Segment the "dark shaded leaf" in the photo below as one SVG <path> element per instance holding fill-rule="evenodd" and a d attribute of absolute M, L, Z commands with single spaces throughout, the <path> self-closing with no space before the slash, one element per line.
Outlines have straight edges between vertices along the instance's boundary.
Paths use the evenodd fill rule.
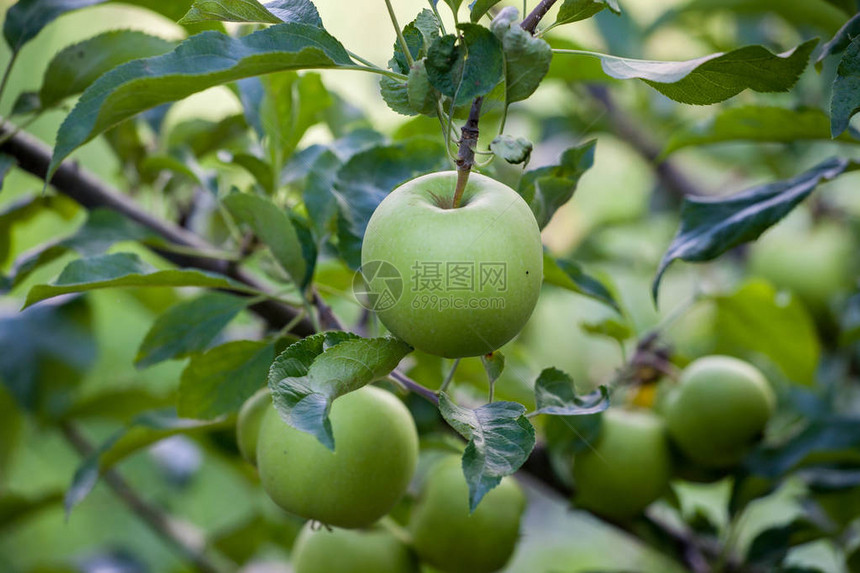
<path fill-rule="evenodd" d="M 58 17 L 68 12 L 102 3 L 108 0 L 20 0 L 11 6 L 6 13 L 3 29 L 4 39 L 14 54 L 18 52 L 24 45 L 32 39 L 47 25 Z"/>
<path fill-rule="evenodd" d="M 463 455 L 463 469 L 469 488 L 469 499 L 470 511 L 474 511 L 486 493 L 499 484 L 502 478 L 517 471 L 527 459 L 535 444 L 535 430 L 524 414 L 526 409 L 522 404 L 511 402 L 493 402 L 473 410 L 455 405 L 445 393 L 441 393 L 439 399 L 439 410 L 450 426 L 469 441 Z"/>
<path fill-rule="evenodd" d="M 505 356 L 499 351 L 495 351 L 489 354 L 481 356 L 481 360 L 488 378 L 490 384 L 493 385 L 503 372 L 505 364 Z"/>
<path fill-rule="evenodd" d="M 494 6 L 502 0 L 475 0 L 469 5 L 470 9 L 470 18 L 471 22 L 476 23 Z"/>
<path fill-rule="evenodd" d="M 13 167 L 17 164 L 17 160 L 13 157 L 5 154 L 0 153 L 0 191 L 2 191 L 3 184 L 6 176 L 11 169 Z M 1 261 L 3 257 L 0 257 Z"/>
<path fill-rule="evenodd" d="M 429 49 L 425 64 L 430 83 L 441 93 L 453 99 L 455 105 L 464 105 L 476 97 L 488 94 L 504 79 L 504 57 L 501 43 L 491 31 L 476 24 L 459 24 L 461 36 L 447 35 L 436 39 Z"/>
<path fill-rule="evenodd" d="M 598 280 L 585 273 L 580 265 L 572 261 L 552 258 L 551 254 L 544 252 L 543 268 L 544 282 L 551 284 L 582 295 L 587 296 L 603 303 L 618 311 L 619 307 L 610 291 Z"/>
<path fill-rule="evenodd" d="M 541 372 L 535 384 L 535 396 L 537 408 L 533 414 L 541 414 L 555 416 L 578 416 L 594 414 L 604 411 L 609 405 L 609 396 L 608 389 L 604 386 L 600 386 L 597 390 L 585 395 L 577 396 L 573 381 L 568 374 L 555 368 L 547 368 Z"/>
<path fill-rule="evenodd" d="M 219 292 L 210 292 L 191 300 L 181 302 L 173 306 L 157 318 L 142 342 L 134 362 L 138 368 L 144 368 L 165 360 L 179 358 L 205 350 L 225 326 L 249 303 L 249 299 Z"/>
<path fill-rule="evenodd" d="M 832 158 L 791 179 L 755 187 L 727 197 L 686 197 L 682 207 L 680 228 L 662 259 L 652 286 L 652 295 L 656 301 L 660 281 L 666 269 L 672 261 L 679 259 L 690 262 L 701 262 L 713 260 L 735 246 L 757 239 L 761 234 L 784 217 L 813 191 L 819 183 L 833 179 L 854 166 L 848 160 L 841 158 Z"/>
<path fill-rule="evenodd" d="M 527 99 L 537 88 L 549 70 L 552 55 L 552 51 L 549 44 L 541 38 L 536 38 L 515 23 L 517 12 L 514 7 L 505 7 L 492 22 L 491 29 L 502 44 L 504 57 L 506 100 L 507 104 Z"/>
<path fill-rule="evenodd" d="M 848 129 L 851 118 L 860 111 L 860 36 L 857 36 L 847 48 L 838 67 L 833 86 L 831 102 L 831 135 L 835 138 Z"/>
<path fill-rule="evenodd" d="M 846 309 L 842 314 L 840 340 L 840 344 L 845 345 L 853 344 L 860 341 L 860 294 L 856 294 L 848 300 Z"/>
<path fill-rule="evenodd" d="M 851 43 L 854 38 L 860 36 L 860 13 L 857 14 L 842 26 L 832 39 L 823 45 L 820 53 L 816 61 L 816 66 L 820 69 L 822 61 L 829 56 L 843 52 Z"/>
<path fill-rule="evenodd" d="M 17 525 L 21 521 L 43 510 L 59 504 L 63 499 L 63 495 L 62 491 L 50 491 L 33 496 L 26 496 L 4 493 L 4 496 L 0 497 L 0 532 Z"/>
<path fill-rule="evenodd" d="M 824 535 L 809 519 L 799 516 L 787 524 L 768 528 L 758 534 L 752 541 L 747 552 L 746 561 L 751 564 L 772 568 L 782 563 L 791 548 L 797 545 L 811 541 Z"/>

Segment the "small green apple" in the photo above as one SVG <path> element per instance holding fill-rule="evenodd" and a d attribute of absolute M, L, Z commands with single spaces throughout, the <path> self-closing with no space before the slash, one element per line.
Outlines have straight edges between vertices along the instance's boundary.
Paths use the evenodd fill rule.
<path fill-rule="evenodd" d="M 381 527 L 356 530 L 337 529 L 329 530 L 322 528 L 315 530 L 307 523 L 297 538 L 293 549 L 292 560 L 295 573 L 419 573 L 418 561 L 405 543 Z"/>
<path fill-rule="evenodd" d="M 542 281 L 542 247 L 539 227 L 527 203 L 515 191 L 501 183 L 476 173 L 471 175 L 458 208 L 451 208 L 457 177 L 454 171 L 421 176 L 398 187 L 381 202 L 368 223 L 362 246 L 362 270 L 369 287 L 377 296 L 371 299 L 382 323 L 394 334 L 420 350 L 449 358 L 484 355 L 497 349 L 521 331 L 536 305 Z"/>
<path fill-rule="evenodd" d="M 518 539 L 520 522 L 526 503 L 525 497 L 516 481 L 508 476 L 483 498 L 473 513 L 469 513 L 469 490 L 462 471 L 460 457 L 446 456 L 435 464 L 428 473 L 421 497 L 412 512 L 409 527 L 413 537 L 413 546 L 421 559 L 435 568 L 446 573 L 491 573 L 504 567 L 513 553 Z"/>
<path fill-rule="evenodd" d="M 285 423 L 274 408 L 267 410 L 258 437 L 257 460 L 262 486 L 271 499 L 288 512 L 337 527 L 354 528 L 369 526 L 390 511 L 405 492 L 416 468 L 418 452 L 418 438 L 414 422 L 407 408 L 391 393 L 375 387 L 367 386 L 336 399 L 331 406 L 330 419 L 335 441 L 335 451 L 330 451 L 313 436 L 295 429 Z"/>
<path fill-rule="evenodd" d="M 706 356 L 695 361 L 684 369 L 677 387 L 671 393 L 665 406 L 665 416 L 670 436 L 685 456 L 695 463 L 705 467 L 727 467 L 737 463 L 761 434 L 775 407 L 775 395 L 764 375 L 757 368 L 742 360 L 726 356 Z"/>
<path fill-rule="evenodd" d="M 593 447 L 574 456 L 573 475 L 576 492 L 574 502 L 579 506 L 603 516 L 618 520 L 625 520 L 637 515 L 667 490 L 671 474 L 671 456 L 664 423 L 656 414 L 646 410 L 626 410 L 611 408 L 603 413 L 600 432 Z"/>
<path fill-rule="evenodd" d="M 268 409 L 273 408 L 271 396 L 268 388 L 262 388 L 248 399 L 240 409 L 237 421 L 237 442 L 241 455 L 250 463 L 256 466 L 256 454 L 259 431 L 263 418 Z"/>

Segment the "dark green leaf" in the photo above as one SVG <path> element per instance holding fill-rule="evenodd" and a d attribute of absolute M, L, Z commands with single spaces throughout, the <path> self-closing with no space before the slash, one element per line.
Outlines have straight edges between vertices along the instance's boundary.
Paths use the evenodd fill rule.
<path fill-rule="evenodd" d="M 719 111 L 715 117 L 703 126 L 673 133 L 660 157 L 664 158 L 675 151 L 685 147 L 737 141 L 792 143 L 801 140 L 830 140 L 830 118 L 819 109 L 809 108 L 794 110 L 770 106 L 744 106 Z M 844 133 L 838 140 L 860 144 L 860 140 L 853 138 Z"/>
<path fill-rule="evenodd" d="M 820 53 L 816 61 L 816 65 L 820 68 L 822 62 L 826 57 L 843 52 L 851 43 L 854 38 L 860 36 L 860 13 L 858 13 L 841 27 L 831 40 L 824 44 Z"/>
<path fill-rule="evenodd" d="M 223 419 L 211 421 L 201 421 L 178 418 L 173 410 L 158 410 L 141 414 L 127 427 L 114 434 L 77 468 L 69 488 L 66 492 L 64 505 L 67 514 L 90 493 L 103 473 L 128 456 L 154 443 L 174 435 L 202 433 L 229 427 L 235 422 Z"/>
<path fill-rule="evenodd" d="M 271 166 L 267 161 L 249 153 L 232 153 L 225 151 L 218 154 L 218 158 L 226 163 L 230 163 L 241 167 L 254 177 L 255 180 L 266 193 L 270 195 L 274 193 L 276 188 L 275 176 Z"/>
<path fill-rule="evenodd" d="M 490 385 L 494 384 L 503 372 L 505 364 L 505 357 L 500 351 L 496 351 L 489 354 L 481 356 L 481 360 L 488 378 Z"/>
<path fill-rule="evenodd" d="M 561 5 L 556 20 L 555 25 L 560 25 L 580 21 L 591 17 L 606 8 L 608 8 L 617 14 L 621 12 L 617 0 L 565 0 Z"/>
<path fill-rule="evenodd" d="M 783 562 L 789 551 L 794 546 L 811 541 L 824 535 L 822 531 L 812 523 L 805 516 L 798 516 L 787 524 L 770 527 L 759 533 L 752 541 L 747 552 L 746 561 L 750 564 L 771 569 Z"/>
<path fill-rule="evenodd" d="M 543 263 L 543 273 L 545 282 L 597 300 L 616 310 L 620 309 L 611 292 L 599 281 L 585 273 L 579 264 L 572 261 L 554 258 L 545 251 Z"/>
<path fill-rule="evenodd" d="M 54 283 L 50 285 L 37 285 L 31 288 L 28 294 L 24 308 L 46 299 L 64 294 L 107 288 L 126 287 L 194 287 L 217 288 L 259 294 L 253 289 L 224 276 L 197 270 L 158 270 L 144 263 L 133 253 L 116 253 L 75 260 L 68 264 Z"/>
<path fill-rule="evenodd" d="M 178 412 L 180 416 L 198 419 L 211 419 L 222 415 L 236 413 L 248 398 L 265 385 L 268 370 L 274 358 L 275 342 L 241 340 L 229 342 L 192 357 L 182 374 L 179 391 Z"/>
<path fill-rule="evenodd" d="M 715 318 L 716 352 L 735 355 L 745 359 L 753 359 L 759 356 L 765 356 L 781 369 L 785 375 L 796 383 L 813 385 L 821 352 L 821 348 L 815 324 L 803 304 L 794 298 L 790 299 L 778 292 L 768 282 L 754 281 L 746 284 L 730 295 L 715 297 Z M 792 336 L 785 336 L 786 328 L 791 331 Z"/>
<path fill-rule="evenodd" d="M 456 35 L 448 35 L 438 38 L 429 49 L 425 65 L 430 82 L 439 92 L 453 99 L 456 106 L 466 104 L 476 97 L 490 93 L 504 78 L 504 57 L 501 43 L 491 31 L 476 24 L 459 24 L 462 33 L 459 40 Z"/>
<path fill-rule="evenodd" d="M 422 59 L 415 63 L 409 72 L 407 84 L 407 98 L 411 109 L 420 114 L 432 115 L 435 112 L 438 99 L 438 95 L 431 84 L 425 66 L 425 61 Z"/>
<path fill-rule="evenodd" d="M 13 167 L 17 164 L 17 160 L 13 157 L 5 154 L 0 153 L 0 191 L 2 191 L 3 184 L 6 176 L 11 169 Z M 4 259 L 0 256 L 0 260 Z"/>
<path fill-rule="evenodd" d="M 181 302 L 173 306 L 158 317 L 142 342 L 134 362 L 139 369 L 165 360 L 184 357 L 191 354 L 205 350 L 226 325 L 249 303 L 248 299 L 220 292 L 210 292 L 191 300 Z"/>
<path fill-rule="evenodd" d="M 652 288 L 655 301 L 663 273 L 672 261 L 679 259 L 690 262 L 701 262 L 713 260 L 733 247 L 756 239 L 765 231 L 784 217 L 813 191 L 819 183 L 833 179 L 853 166 L 847 159 L 832 158 L 791 179 L 754 187 L 745 191 L 726 197 L 686 197 L 682 207 L 680 228 L 660 263 Z"/>
<path fill-rule="evenodd" d="M 490 148 L 495 154 L 511 164 L 528 163 L 534 145 L 528 140 L 522 137 L 515 138 L 512 136 L 503 134 L 496 137 L 490 144 Z"/>
<path fill-rule="evenodd" d="M 476 23 L 494 6 L 502 0 L 474 0 L 470 5 L 470 18 L 471 22 Z"/>
<path fill-rule="evenodd" d="M 527 459 L 535 444 L 535 430 L 524 414 L 526 409 L 522 404 L 511 402 L 493 402 L 473 410 L 457 406 L 443 391 L 439 398 L 439 410 L 449 425 L 468 441 L 463 457 L 463 469 L 469 488 L 469 500 L 470 512 L 475 510 L 483 497 L 501 482 L 502 478 L 517 471 Z"/>
<path fill-rule="evenodd" d="M 842 314 L 840 340 L 840 344 L 845 345 L 849 345 L 860 341 L 860 294 L 856 294 L 850 298 L 846 304 L 846 309 Z"/>
<path fill-rule="evenodd" d="M 267 198 L 246 193 L 233 193 L 224 198 L 223 203 L 238 222 L 248 225 L 263 243 L 267 245 L 281 266 L 289 275 L 296 285 L 303 286 L 307 268 L 302 253 L 301 244 L 289 216 Z"/>
<path fill-rule="evenodd" d="M 43 510 L 51 507 L 63 501 L 63 491 L 50 491 L 48 492 L 26 497 L 21 495 L 5 493 L 0 499 L 0 532 L 15 526 L 22 520 L 27 518 Z"/>
<path fill-rule="evenodd" d="M 412 348 L 402 341 L 391 338 L 364 339 L 345 332 L 328 332 L 315 335 L 293 344 L 277 357 L 269 372 L 268 382 L 275 406 L 283 420 L 292 427 L 312 435 L 330 450 L 336 449 L 328 415 L 332 402 L 340 396 L 358 389 L 390 373 Z"/>
<path fill-rule="evenodd" d="M 707 105 L 724 101 L 749 88 L 758 92 L 784 92 L 794 86 L 807 64 L 810 55 L 819 40 L 812 39 L 782 54 L 774 54 L 761 46 L 746 46 L 727 53 L 713 54 L 692 60 L 676 62 L 666 62 L 630 59 L 592 52 L 576 52 L 580 54 L 600 58 L 605 74 L 617 79 L 640 79 L 661 93 L 678 102 L 695 105 Z"/>
<path fill-rule="evenodd" d="M 358 153 L 348 160 L 338 172 L 333 190 L 339 201 L 338 237 L 340 254 L 351 267 L 356 268 L 360 265 L 361 242 L 368 222 L 373 212 L 382 200 L 397 186 L 420 175 L 445 169 L 448 165 L 443 146 L 439 143 L 425 138 L 415 138 L 397 144 L 373 147 Z"/>
<path fill-rule="evenodd" d="M 42 110 L 42 105 L 38 92 L 32 91 L 24 91 L 19 93 L 12 107 L 10 114 L 11 116 L 31 114 Z"/>
<path fill-rule="evenodd" d="M 54 56 L 45 72 L 39 95 L 41 107 L 48 108 L 55 106 L 68 97 L 81 93 L 103 74 L 119 65 L 135 59 L 156 56 L 166 53 L 175 47 L 175 43 L 137 31 L 129 30 L 116 30 L 100 34 L 76 44 L 67 47 Z"/>
<path fill-rule="evenodd" d="M 310 0 L 273 0 L 264 5 L 265 8 L 283 22 L 296 22 L 316 26 L 322 28 L 323 24 L 316 8 Z"/>
<path fill-rule="evenodd" d="M 857 36 L 847 48 L 837 69 L 837 73 L 834 82 L 831 103 L 831 133 L 834 138 L 838 136 L 848 129 L 851 118 L 860 111 L 860 36 Z"/>
<path fill-rule="evenodd" d="M 105 2 L 106 0 L 19 0 L 7 10 L 3 28 L 4 37 L 13 54 L 18 52 L 24 45 L 32 39 L 48 24 L 65 13 Z"/>
<path fill-rule="evenodd" d="M 105 74 L 87 89 L 60 128 L 48 173 L 48 179 L 55 172 L 62 160 L 78 147 L 117 123 L 140 112 L 167 102 L 178 100 L 211 87 L 251 76 L 287 70 L 352 66 L 353 62 L 341 44 L 322 29 L 304 24 L 284 23 L 238 38 L 233 38 L 217 32 L 203 32 L 184 41 L 173 51 L 165 55 L 129 62 Z"/>
<path fill-rule="evenodd" d="M 581 145 L 567 149 L 562 155 L 558 165 L 545 166 L 525 173 L 520 181 L 518 192 L 530 206 L 541 228 L 545 227 L 558 209 L 572 198 L 579 180 L 584 173 L 593 165 L 596 145 L 596 140 L 591 140 Z"/>
<path fill-rule="evenodd" d="M 515 23 L 517 12 L 514 7 L 505 7 L 493 21 L 491 27 L 492 31 L 502 44 L 505 61 L 505 78 L 506 100 L 507 104 L 527 99 L 537 88 L 549 70 L 552 54 L 550 46 L 545 40 L 535 37 Z"/>
<path fill-rule="evenodd" d="M 541 372 L 535 384 L 535 396 L 537 408 L 534 413 L 555 416 L 579 416 L 599 413 L 607 409 L 609 405 L 609 398 L 608 389 L 604 386 L 588 394 L 580 396 L 576 394 L 573 380 L 564 372 L 555 368 L 547 368 Z"/>

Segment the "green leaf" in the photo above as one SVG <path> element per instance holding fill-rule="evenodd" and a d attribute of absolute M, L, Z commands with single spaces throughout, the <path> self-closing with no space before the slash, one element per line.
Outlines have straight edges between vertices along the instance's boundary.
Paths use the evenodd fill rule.
<path fill-rule="evenodd" d="M 110 388 L 93 395 L 89 395 L 78 399 L 67 409 L 63 412 L 62 420 L 74 420 L 95 419 L 119 421 L 126 425 L 143 411 L 170 407 L 176 402 L 173 392 L 166 394 L 156 394 L 149 390 L 134 386 L 129 387 Z"/>
<path fill-rule="evenodd" d="M 438 99 L 438 95 L 430 82 L 426 69 L 425 60 L 421 59 L 409 71 L 407 83 L 407 98 L 411 110 L 420 114 L 431 115 L 435 112 Z"/>
<path fill-rule="evenodd" d="M 341 332 L 326 332 L 304 339 L 290 346 L 276 358 L 269 372 L 268 382 L 275 406 L 283 420 L 292 427 L 312 435 L 330 450 L 334 451 L 335 443 L 328 415 L 333 401 L 340 396 L 358 389 L 390 373 L 412 348 L 404 342 L 391 338 L 364 339 L 352 334 Z"/>
<path fill-rule="evenodd" d="M 9 530 L 23 520 L 39 512 L 62 502 L 63 498 L 63 491 L 50 491 L 28 496 L 6 493 L 0 498 L 0 533 Z"/>
<path fill-rule="evenodd" d="M 439 92 L 453 99 L 455 105 L 464 105 L 476 97 L 488 94 L 504 79 L 504 55 L 501 43 L 491 31 L 476 24 L 460 24 L 458 27 L 461 32 L 459 39 L 454 35 L 448 35 L 438 38 L 429 49 L 425 64 L 430 82 Z"/>
<path fill-rule="evenodd" d="M 108 0 L 19 0 L 7 10 L 3 28 L 4 39 L 14 54 L 18 52 L 24 45 L 32 39 L 46 26 L 58 17 L 68 12 L 102 3 Z"/>
<path fill-rule="evenodd" d="M 198 419 L 212 419 L 222 415 L 236 413 L 248 398 L 265 385 L 268 370 L 274 358 L 275 342 L 241 340 L 229 342 L 213 348 L 202 354 L 194 355 L 182 373 L 179 390 L 178 411 L 180 416 Z"/>
<path fill-rule="evenodd" d="M 270 164 L 265 160 L 257 156 L 250 153 L 231 153 L 227 151 L 223 151 L 218 154 L 218 158 L 225 163 L 235 165 L 244 169 L 253 176 L 255 180 L 266 193 L 270 195 L 274 193 L 276 189 L 275 175 Z"/>
<path fill-rule="evenodd" d="M 491 23 L 491 30 L 502 44 L 505 62 L 505 78 L 506 100 L 508 104 L 526 99 L 533 94 L 549 70 L 552 57 L 552 51 L 549 44 L 542 39 L 533 36 L 516 24 L 517 10 L 512 7 L 505 7 Z"/>
<path fill-rule="evenodd" d="M 746 46 L 727 53 L 718 53 L 691 60 L 676 62 L 651 61 L 617 57 L 594 52 L 580 51 L 575 53 L 600 58 L 605 74 L 617 79 L 640 79 L 664 95 L 681 103 L 696 105 L 707 105 L 721 102 L 749 89 L 759 92 L 784 92 L 794 86 L 807 64 L 810 55 L 819 40 L 812 39 L 782 54 L 774 54 L 761 46 Z"/>
<path fill-rule="evenodd" d="M 672 261 L 679 259 L 690 262 L 701 262 L 713 260 L 735 246 L 757 239 L 762 233 L 784 217 L 822 182 L 831 180 L 855 166 L 847 160 L 840 158 L 832 158 L 791 179 L 755 187 L 727 197 L 685 197 L 681 212 L 681 226 L 662 259 L 652 286 L 652 295 L 656 301 L 660 282 L 664 272 Z"/>
<path fill-rule="evenodd" d="M 0 265 L 6 260 L 12 243 L 11 234 L 14 227 L 18 224 L 29 221 L 47 211 L 52 211 L 67 220 L 73 217 L 77 211 L 77 206 L 69 199 L 63 196 L 43 194 L 25 194 L 17 199 L 4 204 L 0 210 Z M 0 170 L 3 166 L 10 165 L 8 156 L 1 156 L 0 161 Z M 11 164 L 15 163 L 13 159 Z M 14 276 L 14 267 L 12 271 Z"/>
<path fill-rule="evenodd" d="M 175 47 L 175 43 L 142 32 L 130 30 L 117 30 L 103 33 L 67 47 L 56 54 L 47 67 L 39 93 L 40 105 L 44 108 L 54 107 L 68 97 L 81 93 L 98 78 L 110 70 L 131 60 L 164 54 Z"/>
<path fill-rule="evenodd" d="M 322 29 L 304 24 L 284 23 L 238 38 L 215 32 L 203 32 L 184 41 L 173 51 L 165 55 L 128 62 L 105 74 L 87 89 L 60 128 L 47 176 L 49 180 L 60 164 L 71 152 L 115 124 L 142 111 L 170 101 L 175 101 L 217 85 L 256 75 L 288 70 L 354 66 L 342 44 Z"/>
<path fill-rule="evenodd" d="M 588 297 L 603 303 L 618 311 L 619 307 L 610 291 L 598 280 L 585 273 L 579 264 L 569 260 L 557 259 L 545 252 L 543 262 L 543 274 L 545 282 Z"/>
<path fill-rule="evenodd" d="M 501 482 L 502 478 L 516 472 L 527 459 L 535 444 L 535 430 L 525 415 L 525 406 L 515 402 L 492 402 L 473 410 L 457 406 L 444 392 L 439 395 L 439 409 L 448 424 L 468 441 L 462 460 L 464 474 L 469 487 L 469 500 L 470 512 L 474 511 L 484 496 Z"/>
<path fill-rule="evenodd" d="M 502 0 L 474 0 L 470 6 L 470 18 L 471 22 L 476 23 L 494 6 Z"/>
<path fill-rule="evenodd" d="M 545 166 L 525 173 L 520 181 L 518 192 L 528 203 L 538 222 L 540 228 L 545 227 L 558 209 L 572 198 L 579 180 L 584 173 L 593 165 L 596 145 L 596 140 L 591 140 L 579 146 L 567 149 L 562 155 L 558 165 Z"/>
<path fill-rule="evenodd" d="M 831 102 L 831 133 L 834 138 L 840 135 L 848 129 L 851 118 L 860 111 L 860 36 L 857 36 L 847 48 L 838 67 L 833 86 Z"/>
<path fill-rule="evenodd" d="M 856 294 L 849 299 L 846 305 L 846 310 L 842 313 L 840 339 L 839 340 L 841 345 L 849 345 L 860 341 L 860 294 Z"/>
<path fill-rule="evenodd" d="M 204 433 L 227 428 L 235 424 L 233 420 L 221 419 L 210 421 L 201 421 L 178 418 L 175 412 L 169 409 L 147 412 L 140 415 L 127 427 L 114 434 L 80 465 L 73 476 L 72 483 L 66 492 L 64 504 L 66 515 L 91 492 L 102 474 L 130 455 L 154 443 L 174 435 Z"/>
<path fill-rule="evenodd" d="M 608 8 L 616 14 L 620 14 L 620 8 L 616 0 L 565 0 L 561 5 L 554 25 L 560 25 L 580 21 L 591 17 L 603 10 L 604 8 Z"/>
<path fill-rule="evenodd" d="M 11 169 L 13 167 L 17 164 L 17 160 L 13 157 L 9 155 L 0 153 L 0 191 L 2 191 L 3 184 L 6 176 Z M 2 260 L 1 256 L 0 260 Z"/>
<path fill-rule="evenodd" d="M 353 268 L 360 266 L 361 242 L 368 222 L 373 212 L 382 200 L 399 185 L 420 175 L 447 169 L 448 163 L 444 148 L 438 141 L 422 138 L 414 138 L 397 144 L 373 147 L 358 153 L 351 157 L 338 172 L 333 191 L 338 200 L 339 210 L 338 228 L 339 252 L 346 262 Z"/>
<path fill-rule="evenodd" d="M 289 275 L 296 285 L 305 286 L 304 281 L 307 268 L 302 253 L 301 244 L 289 216 L 267 198 L 247 193 L 232 193 L 223 199 L 223 203 L 238 222 L 248 225 L 263 243 L 267 245 L 281 266 Z"/>
<path fill-rule="evenodd" d="M 126 287 L 199 287 L 225 289 L 253 294 L 261 294 L 253 289 L 224 276 L 197 270 L 158 270 L 144 263 L 137 255 L 129 253 L 116 253 L 74 260 L 66 266 L 56 281 L 50 285 L 37 285 L 31 288 L 27 296 L 24 308 L 46 299 L 69 293 L 75 293 L 107 288 Z"/>
<path fill-rule="evenodd" d="M 786 573 L 791 573 L 792 569 L 784 569 L 777 567 L 783 563 L 790 549 L 798 545 L 826 536 L 826 534 L 808 518 L 803 515 L 799 515 L 786 524 L 769 527 L 758 533 L 750 543 L 746 557 L 745 562 L 757 567 L 773 571 L 780 571 Z"/>
<path fill-rule="evenodd" d="M 310 0 L 273 0 L 264 5 L 265 9 L 283 22 L 294 22 L 306 24 L 322 28 L 323 24 L 316 8 Z"/>
<path fill-rule="evenodd" d="M 580 327 L 586 332 L 590 334 L 604 336 L 612 339 L 616 341 L 620 344 L 633 336 L 633 332 L 630 326 L 626 323 L 613 318 L 607 318 L 597 322 L 586 322 L 580 323 Z"/>
<path fill-rule="evenodd" d="M 852 40 L 860 35 L 860 13 L 858 13 L 841 27 L 831 40 L 824 44 L 820 53 L 816 61 L 816 65 L 820 70 L 822 62 L 826 57 L 843 52 L 851 44 Z"/>
<path fill-rule="evenodd" d="M 226 325 L 248 304 L 249 299 L 219 292 L 210 292 L 191 300 L 183 301 L 171 307 L 157 318 L 142 342 L 135 358 L 135 365 L 139 368 L 147 367 L 165 360 L 179 358 L 205 350 Z"/>
<path fill-rule="evenodd" d="M 499 351 L 495 351 L 481 356 L 481 360 L 489 381 L 491 385 L 495 383 L 501 375 L 504 369 L 505 363 L 505 356 Z"/>
<path fill-rule="evenodd" d="M 535 384 L 535 396 L 537 408 L 533 414 L 540 414 L 564 417 L 590 415 L 605 411 L 609 406 L 609 393 L 606 386 L 602 386 L 590 393 L 582 396 L 577 396 L 573 381 L 568 374 L 555 368 L 547 368 L 541 372 Z"/>
<path fill-rule="evenodd" d="M 819 109 L 809 108 L 794 110 L 771 106 L 743 106 L 720 110 L 717 115 L 704 125 L 696 128 L 674 132 L 659 158 L 664 158 L 675 151 L 687 147 L 734 141 L 771 142 L 790 143 L 800 140 L 830 140 L 830 118 Z M 844 133 L 839 139 L 846 142 L 860 143 L 860 141 Z"/>
<path fill-rule="evenodd" d="M 179 22 L 179 24 L 189 24 L 207 21 L 251 22 L 256 23 L 279 23 L 281 20 L 268 11 L 264 6 L 255 0 L 195 0 L 190 9 Z"/>
<path fill-rule="evenodd" d="M 810 385 L 814 384 L 821 351 L 815 324 L 803 304 L 796 299 L 778 291 L 765 281 L 753 281 L 746 284 L 730 295 L 715 297 L 715 319 L 716 351 L 749 359 L 765 356 L 795 383 Z M 789 330 L 792 336 L 784 335 Z"/>
<path fill-rule="evenodd" d="M 534 145 L 524 137 L 515 137 L 508 135 L 502 134 L 493 139 L 490 145 L 490 149 L 498 156 L 502 158 L 507 162 L 513 164 L 528 163 Z"/>

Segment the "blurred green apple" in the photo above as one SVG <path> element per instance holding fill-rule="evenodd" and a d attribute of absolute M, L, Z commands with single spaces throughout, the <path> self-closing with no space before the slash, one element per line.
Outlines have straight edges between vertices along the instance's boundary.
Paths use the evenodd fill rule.
<path fill-rule="evenodd" d="M 292 561 L 295 573 L 419 573 L 418 562 L 406 544 L 384 529 L 378 527 L 356 530 L 337 529 L 329 530 L 322 528 L 315 530 L 307 523 L 300 533 L 293 548 Z"/>
<path fill-rule="evenodd" d="M 599 435 L 592 447 L 574 456 L 573 475 L 576 493 L 574 499 L 575 504 L 599 515 L 618 520 L 625 520 L 638 514 L 665 492 L 668 486 L 671 473 L 671 457 L 664 422 L 651 411 L 639 410 L 634 411 L 611 408 L 604 412 Z"/>
<path fill-rule="evenodd" d="M 433 466 L 427 476 L 422 495 L 413 510 L 409 526 L 413 539 L 413 545 L 420 558 L 440 571 L 447 573 L 491 573 L 504 567 L 513 553 L 518 539 L 520 522 L 527 500 L 513 477 L 507 477 L 483 498 L 473 513 L 469 513 L 469 490 L 462 471 L 460 457 L 446 456 Z"/>
<path fill-rule="evenodd" d="M 313 436 L 295 429 L 285 423 L 274 408 L 267 410 L 261 426 L 258 440 L 257 461 L 262 485 L 267 494 L 283 509 L 296 515 L 337 527 L 354 528 L 369 526 L 390 511 L 405 492 L 416 468 L 418 452 L 418 437 L 414 422 L 407 408 L 391 393 L 375 387 L 368 386 L 335 399 L 331 407 L 330 420 L 335 441 L 335 452 L 330 451 Z"/>
<path fill-rule="evenodd" d="M 519 333 L 533 311 L 540 292 L 543 266 L 540 230 L 528 205 L 514 190 L 501 183 L 476 173 L 471 175 L 458 208 L 451 207 L 457 179 L 456 171 L 421 176 L 398 187 L 381 202 L 368 223 L 362 246 L 362 271 L 369 293 L 366 301 L 390 331 L 416 348 L 431 354 L 452 358 L 481 355 L 494 351 Z"/>
<path fill-rule="evenodd" d="M 271 396 L 268 388 L 262 388 L 248 399 L 240 409 L 237 421 L 237 442 L 241 455 L 250 463 L 256 466 L 256 454 L 259 431 L 264 416 L 268 409 L 273 407 Z"/>
<path fill-rule="evenodd" d="M 669 434 L 684 455 L 693 462 L 705 467 L 727 467 L 739 462 L 763 431 L 775 407 L 775 395 L 766 378 L 758 369 L 746 362 L 732 357 L 715 355 L 698 359 L 684 369 L 677 387 L 671 392 L 664 409 Z"/>

